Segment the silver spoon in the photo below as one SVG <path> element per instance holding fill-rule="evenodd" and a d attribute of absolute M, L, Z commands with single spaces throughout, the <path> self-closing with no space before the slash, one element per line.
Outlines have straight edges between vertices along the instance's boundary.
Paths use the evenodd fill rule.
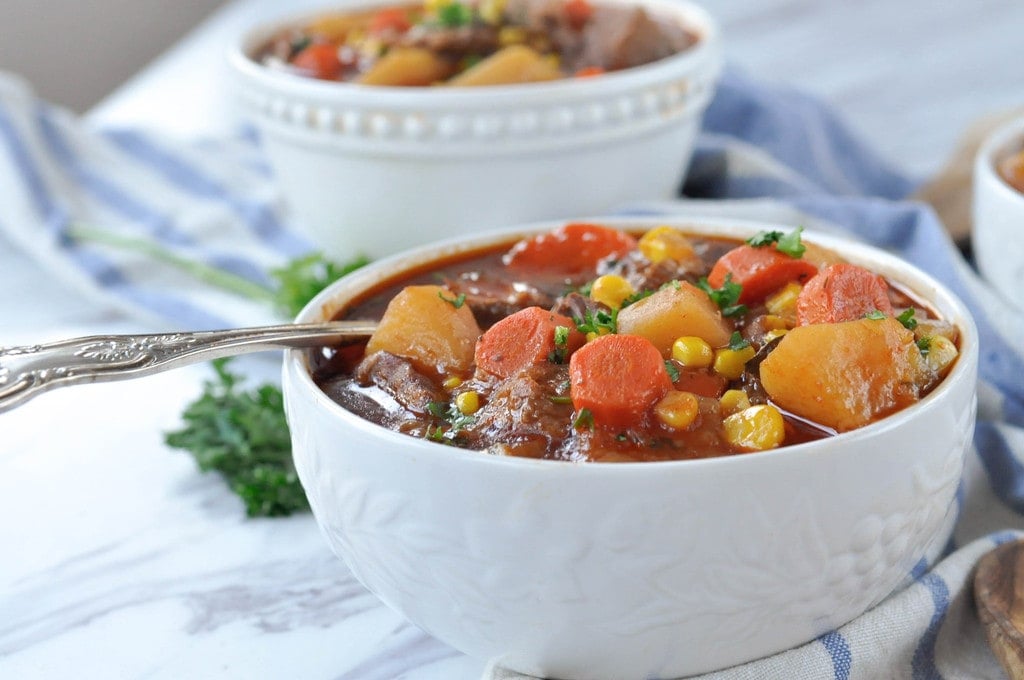
<path fill-rule="evenodd" d="M 9 410 L 48 390 L 64 386 L 136 378 L 195 363 L 237 354 L 277 349 L 325 346 L 372 335 L 377 325 L 372 321 L 338 321 L 309 324 L 289 324 L 228 330 L 156 334 L 92 336 L 21 347 L 0 347 L 0 413 Z"/>

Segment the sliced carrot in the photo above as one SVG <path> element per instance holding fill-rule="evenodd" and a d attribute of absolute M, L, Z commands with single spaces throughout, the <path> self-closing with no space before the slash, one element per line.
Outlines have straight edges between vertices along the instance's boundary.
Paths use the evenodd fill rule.
<path fill-rule="evenodd" d="M 570 362 L 570 395 L 577 412 L 587 409 L 591 414 L 596 425 L 626 427 L 637 424 L 651 406 L 673 387 L 660 352 L 650 341 L 638 336 L 613 334 L 598 337 L 573 353 Z"/>
<path fill-rule="evenodd" d="M 809 261 L 780 252 L 773 247 L 753 247 L 745 244 L 731 250 L 726 253 L 716 262 L 707 278 L 709 284 L 714 288 L 721 288 L 725 283 L 726 275 L 731 274 L 731 280 L 742 285 L 742 292 L 739 298 L 739 303 L 748 303 L 760 300 L 791 281 L 803 281 L 815 275 L 817 268 Z"/>
<path fill-rule="evenodd" d="M 337 47 L 328 43 L 313 43 L 306 47 L 292 58 L 291 62 L 293 66 L 308 73 L 316 78 L 329 80 L 337 78 L 341 73 L 343 66 L 338 56 Z"/>
<path fill-rule="evenodd" d="M 579 69 L 574 73 L 575 77 L 582 78 L 587 78 L 602 75 L 607 72 L 605 69 L 599 66 L 588 66 Z"/>
<path fill-rule="evenodd" d="M 894 310 L 888 294 L 888 285 L 883 277 L 854 264 L 843 263 L 827 266 L 806 283 L 797 299 L 797 324 L 834 323 L 859 319 L 877 310 L 888 316 L 892 316 Z"/>
<path fill-rule="evenodd" d="M 564 5 L 564 9 L 567 21 L 572 28 L 580 31 L 593 15 L 594 9 L 589 0 L 567 0 Z"/>
<path fill-rule="evenodd" d="M 393 31 L 397 33 L 404 33 L 412 26 L 404 9 L 398 8 L 386 8 L 378 11 L 371 19 L 369 29 L 371 33 L 379 34 L 389 31 Z"/>
<path fill-rule="evenodd" d="M 569 223 L 552 231 L 521 241 L 513 246 L 504 257 L 505 264 L 509 266 L 576 274 L 594 270 L 599 261 L 610 256 L 622 256 L 637 246 L 636 239 L 622 231 L 599 225 L 580 223 Z"/>
<path fill-rule="evenodd" d="M 475 349 L 475 360 L 477 368 L 506 379 L 527 367 L 547 361 L 564 363 L 572 352 L 584 345 L 585 337 L 570 318 L 538 307 L 529 307 L 504 318 L 492 326 L 480 337 Z M 560 326 L 566 328 L 566 337 L 563 345 L 556 344 L 556 329 Z"/>

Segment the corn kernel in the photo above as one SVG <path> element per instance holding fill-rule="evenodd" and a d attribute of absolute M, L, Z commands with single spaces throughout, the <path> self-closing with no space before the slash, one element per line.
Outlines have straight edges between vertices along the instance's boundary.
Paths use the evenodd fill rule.
<path fill-rule="evenodd" d="M 452 0 L 424 0 L 424 9 L 426 13 L 434 14 L 440 11 L 444 7 L 451 4 Z"/>
<path fill-rule="evenodd" d="M 958 356 L 958 351 L 955 344 L 945 336 L 939 335 L 928 337 L 928 351 L 924 358 L 927 365 L 938 374 L 944 373 L 952 364 Z"/>
<path fill-rule="evenodd" d="M 756 353 L 753 347 L 748 346 L 738 350 L 726 348 L 715 350 L 713 366 L 715 372 L 724 377 L 731 380 L 739 378 L 743 373 L 746 362 L 750 360 Z"/>
<path fill-rule="evenodd" d="M 744 410 L 751 407 L 749 398 L 745 391 L 737 389 L 730 389 L 723 393 L 719 400 L 722 412 L 730 415 Z"/>
<path fill-rule="evenodd" d="M 481 0 L 478 6 L 478 11 L 481 18 L 484 22 L 493 25 L 501 24 L 502 16 L 508 0 Z"/>
<path fill-rule="evenodd" d="M 499 29 L 498 36 L 498 44 L 503 47 L 513 45 L 523 44 L 527 41 L 528 35 L 524 28 L 517 26 L 506 26 Z"/>
<path fill-rule="evenodd" d="M 700 337 L 692 336 L 684 336 L 677 339 L 672 345 L 671 354 L 672 358 L 687 367 L 703 368 L 711 365 L 714 359 L 714 352 L 710 345 Z"/>
<path fill-rule="evenodd" d="M 622 277 L 617 275 L 604 275 L 597 278 L 591 286 L 590 297 L 594 300 L 602 303 L 613 309 L 621 307 L 623 301 L 635 292 L 630 283 Z"/>
<path fill-rule="evenodd" d="M 694 251 L 690 242 L 683 233 L 673 227 L 665 226 L 659 226 L 648 231 L 640 239 L 638 245 L 641 252 L 650 262 L 657 263 L 669 258 L 681 263 L 694 256 Z"/>
<path fill-rule="evenodd" d="M 443 387 L 448 390 L 452 390 L 458 387 L 462 384 L 463 380 L 458 376 L 450 376 L 443 381 Z"/>
<path fill-rule="evenodd" d="M 781 316 L 773 314 L 768 314 L 763 317 L 763 322 L 766 330 L 770 331 L 775 330 L 788 330 L 790 326 L 786 319 Z"/>
<path fill-rule="evenodd" d="M 684 429 L 690 426 L 696 419 L 699 412 L 699 403 L 697 397 L 692 393 L 683 391 L 671 390 L 661 399 L 657 403 L 654 408 L 655 416 L 664 424 L 674 429 Z"/>
<path fill-rule="evenodd" d="M 764 337 L 764 343 L 766 344 L 777 338 L 784 336 L 788 331 L 787 329 L 775 329 L 767 332 Z"/>
<path fill-rule="evenodd" d="M 598 332 L 591 331 L 586 333 L 585 338 L 587 343 L 591 342 L 600 336 Z"/>
<path fill-rule="evenodd" d="M 765 450 L 778 447 L 785 438 L 785 429 L 783 417 L 776 407 L 765 404 L 761 404 L 747 408 L 726 418 L 723 422 L 725 438 L 732 445 L 742 449 L 751 450 Z"/>
<path fill-rule="evenodd" d="M 795 320 L 796 316 L 796 306 L 797 300 L 803 287 L 797 282 L 789 282 L 786 286 L 766 297 L 765 304 L 769 314 L 788 320 Z"/>
<path fill-rule="evenodd" d="M 479 396 L 477 392 L 473 391 L 467 391 L 457 395 L 455 399 L 455 405 L 463 415 L 470 415 L 476 412 L 479 408 Z"/>

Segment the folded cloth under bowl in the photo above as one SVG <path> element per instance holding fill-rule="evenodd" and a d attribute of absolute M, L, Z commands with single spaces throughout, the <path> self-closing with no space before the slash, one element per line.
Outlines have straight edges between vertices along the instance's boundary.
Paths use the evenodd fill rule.
<path fill-rule="evenodd" d="M 681 201 L 622 206 L 622 213 L 736 216 L 841 230 L 896 252 L 949 285 L 973 309 L 982 339 L 978 424 L 957 499 L 958 521 L 951 542 L 935 565 L 921 564 L 908 574 L 907 585 L 863 616 L 800 647 L 705 677 L 750 678 L 999 677 L 1001 670 L 987 646 L 971 601 L 970 577 L 979 557 L 993 546 L 1024 533 L 1024 365 L 1021 351 L 1007 339 L 1021 336 L 1024 319 L 1009 313 L 974 273 L 929 208 L 903 200 L 915 186 L 851 135 L 827 108 L 800 93 L 755 82 L 728 70 L 709 109 Z M 267 300 L 268 271 L 311 249 L 295 232 L 254 137 L 181 144 L 134 130 L 95 130 L 70 115 L 36 100 L 29 87 L 12 75 L 0 76 L 0 231 L 70 285 L 100 295 L 127 311 L 177 328 L 206 328 L 280 320 Z M 247 283 L 230 293 L 190 273 L 182 264 L 195 263 Z M 525 677 L 492 666 L 485 675 L 492 680 Z"/>

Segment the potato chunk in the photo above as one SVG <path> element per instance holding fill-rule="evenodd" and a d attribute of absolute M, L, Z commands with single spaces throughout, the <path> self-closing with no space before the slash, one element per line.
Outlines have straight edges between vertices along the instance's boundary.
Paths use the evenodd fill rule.
<path fill-rule="evenodd" d="M 381 350 L 409 359 L 422 371 L 439 375 L 453 372 L 460 373 L 468 372 L 472 365 L 475 345 L 481 331 L 469 307 L 463 304 L 457 306 L 448 300 L 455 300 L 455 295 L 444 287 L 433 285 L 407 286 L 389 303 L 376 331 L 371 337 L 366 348 L 367 356 Z"/>
<path fill-rule="evenodd" d="M 721 312 L 704 291 L 688 283 L 682 282 L 677 285 L 669 285 L 621 310 L 618 315 L 618 329 L 620 333 L 645 337 L 655 345 L 666 359 L 670 356 L 673 343 L 680 337 L 693 336 L 703 339 L 713 348 L 728 345 L 732 327 L 722 318 Z"/>
<path fill-rule="evenodd" d="M 454 86 L 479 86 L 537 82 L 555 80 L 563 77 L 558 68 L 536 51 L 523 45 L 511 45 L 496 52 L 450 80 L 448 84 Z"/>
<path fill-rule="evenodd" d="M 453 69 L 450 63 L 427 49 L 411 47 L 399 47 L 391 50 L 377 61 L 371 68 L 359 78 L 357 82 L 368 85 L 407 86 L 427 86 L 446 79 L 451 73 Z"/>
<path fill-rule="evenodd" d="M 788 332 L 760 365 L 761 382 L 773 402 L 795 414 L 839 431 L 852 430 L 913 403 L 918 399 L 921 359 L 913 334 L 895 319 L 889 317 L 882 319 L 861 319 L 838 323 L 824 323 L 797 327 Z"/>

